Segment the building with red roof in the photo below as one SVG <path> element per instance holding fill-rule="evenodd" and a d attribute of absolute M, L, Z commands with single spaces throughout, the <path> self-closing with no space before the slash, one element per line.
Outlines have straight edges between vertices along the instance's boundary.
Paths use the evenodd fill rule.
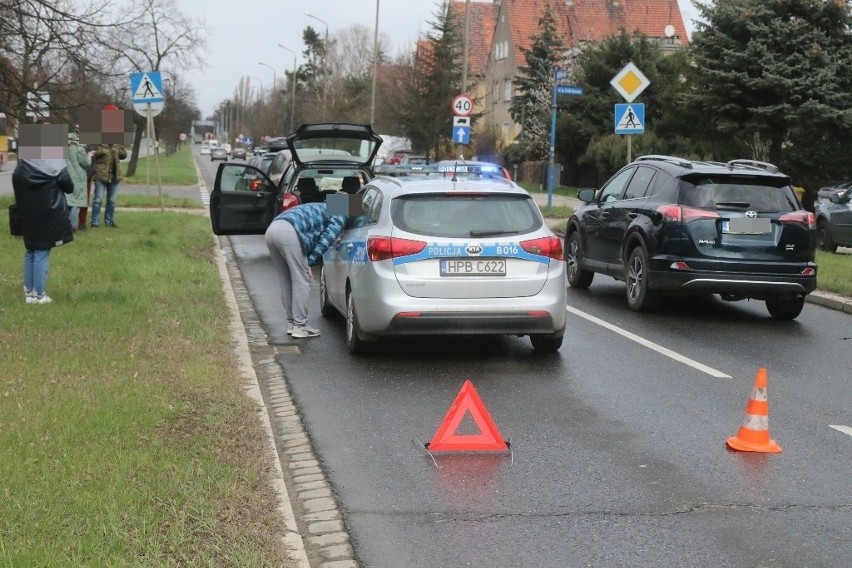
<path fill-rule="evenodd" d="M 512 141 L 519 132 L 519 126 L 514 123 L 509 112 L 514 89 L 512 82 L 520 67 L 527 65 L 521 49 L 530 49 L 532 38 L 540 34 L 539 25 L 546 4 L 550 4 L 557 30 L 567 50 L 576 50 L 591 42 L 597 42 L 619 34 L 622 29 L 630 33 L 639 32 L 650 38 L 659 39 L 662 44 L 676 49 L 687 44 L 688 38 L 682 14 L 676 0 L 494 0 L 498 10 L 484 79 L 486 86 L 483 108 L 475 110 L 484 113 L 485 125 L 498 125 L 505 141 Z"/>

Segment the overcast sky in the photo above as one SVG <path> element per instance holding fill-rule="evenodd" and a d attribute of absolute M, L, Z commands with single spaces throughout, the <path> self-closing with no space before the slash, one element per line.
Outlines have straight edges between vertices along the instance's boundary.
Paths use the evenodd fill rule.
<path fill-rule="evenodd" d="M 184 14 L 203 17 L 208 31 L 207 65 L 205 69 L 190 71 L 187 76 L 196 93 L 198 104 L 203 116 L 208 116 L 221 101 L 232 96 L 242 76 L 252 75 L 258 78 L 267 90 L 272 83 L 274 71 L 258 63 L 262 62 L 275 68 L 279 80 L 293 65 L 293 55 L 277 46 L 279 42 L 297 53 L 297 65 L 302 65 L 302 31 L 309 25 L 324 35 L 327 25 L 330 36 L 357 23 L 374 30 L 377 1 L 379 1 L 379 31 L 389 39 L 391 52 L 395 54 L 412 49 L 416 40 L 431 29 L 430 23 L 440 3 L 436 0 L 176 0 Z M 692 30 L 691 20 L 697 13 L 689 0 L 679 0 L 688 31 Z M 305 16 L 309 12 L 324 22 Z"/>

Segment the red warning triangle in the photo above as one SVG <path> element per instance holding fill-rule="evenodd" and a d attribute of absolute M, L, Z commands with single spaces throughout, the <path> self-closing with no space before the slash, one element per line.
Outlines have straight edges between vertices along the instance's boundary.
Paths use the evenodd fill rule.
<path fill-rule="evenodd" d="M 508 447 L 470 380 L 466 380 L 444 419 L 427 447 L 431 451 L 457 451 L 461 452 L 506 450 Z M 481 433 L 474 435 L 456 435 L 455 431 L 464 418 L 468 411 Z"/>

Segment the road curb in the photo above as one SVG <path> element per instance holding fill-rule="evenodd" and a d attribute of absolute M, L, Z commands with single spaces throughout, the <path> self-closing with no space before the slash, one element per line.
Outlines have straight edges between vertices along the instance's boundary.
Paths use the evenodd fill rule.
<path fill-rule="evenodd" d="M 852 314 L 852 298 L 850 298 L 827 292 L 817 290 L 805 297 L 807 302 L 846 313 Z"/>

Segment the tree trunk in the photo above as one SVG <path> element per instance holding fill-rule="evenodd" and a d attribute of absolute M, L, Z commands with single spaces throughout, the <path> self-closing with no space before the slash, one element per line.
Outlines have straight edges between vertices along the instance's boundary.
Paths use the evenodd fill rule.
<path fill-rule="evenodd" d="M 132 151 L 126 174 L 128 176 L 135 176 L 137 166 L 142 137 L 147 122 L 146 118 L 136 114 L 134 122 L 135 126 L 134 138 Z"/>

